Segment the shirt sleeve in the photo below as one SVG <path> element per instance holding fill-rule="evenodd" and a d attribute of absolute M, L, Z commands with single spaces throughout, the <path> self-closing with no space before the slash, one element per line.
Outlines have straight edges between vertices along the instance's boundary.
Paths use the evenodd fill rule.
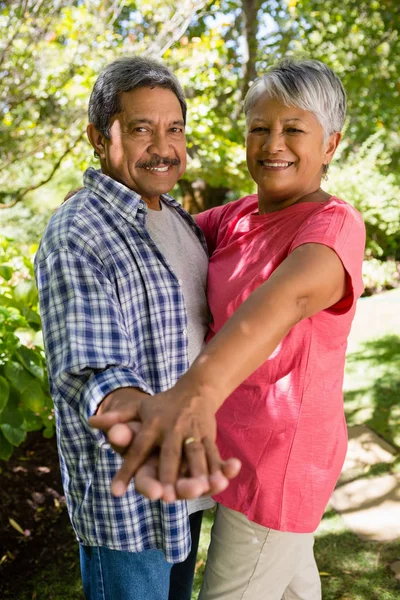
<path fill-rule="evenodd" d="M 36 277 L 39 294 L 47 363 L 53 395 L 60 396 L 79 414 L 86 430 L 102 441 L 105 435 L 90 428 L 86 420 L 96 412 L 98 406 L 105 396 L 120 387 L 136 387 L 149 394 L 154 393 L 135 369 L 135 351 L 127 333 L 114 286 L 101 267 L 100 261 L 96 262 L 92 256 L 88 256 L 63 248 L 36 262 Z"/>
<path fill-rule="evenodd" d="M 334 312 L 345 312 L 351 307 L 361 294 L 364 288 L 362 277 L 362 266 L 364 255 L 366 236 L 364 223 L 359 212 L 344 202 L 332 204 L 329 203 L 321 209 L 312 214 L 308 220 L 300 227 L 289 249 L 289 253 L 299 246 L 308 243 L 319 243 L 331 248 L 335 251 L 345 268 L 347 280 L 347 288 L 345 296 L 333 307 L 327 310 Z"/>

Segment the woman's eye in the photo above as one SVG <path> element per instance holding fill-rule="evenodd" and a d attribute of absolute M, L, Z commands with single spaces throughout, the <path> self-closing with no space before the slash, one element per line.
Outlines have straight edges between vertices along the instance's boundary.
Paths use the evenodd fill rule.
<path fill-rule="evenodd" d="M 268 132 L 268 128 L 259 126 L 260 127 L 255 127 L 250 129 L 250 132 L 253 133 L 264 132 Z"/>
<path fill-rule="evenodd" d="M 289 133 L 295 134 L 298 133 L 302 133 L 302 130 L 295 128 L 288 128 L 286 131 Z"/>

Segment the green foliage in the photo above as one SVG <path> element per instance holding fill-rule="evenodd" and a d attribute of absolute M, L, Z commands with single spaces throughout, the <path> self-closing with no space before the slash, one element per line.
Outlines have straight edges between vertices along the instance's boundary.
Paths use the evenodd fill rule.
<path fill-rule="evenodd" d="M 392 0 L 325 0 L 290 0 L 291 13 L 298 23 L 298 34 L 293 42 L 293 47 L 297 50 L 305 51 L 313 57 L 324 61 L 334 68 L 343 81 L 348 97 L 349 124 L 347 134 L 350 143 L 349 150 L 353 150 L 375 132 L 384 129 L 387 143 L 391 148 L 392 169 L 399 164 L 400 96 L 399 74 L 400 70 L 400 4 Z"/>
<path fill-rule="evenodd" d="M 331 165 L 328 182 L 323 186 L 332 193 L 355 206 L 361 213 L 365 221 L 367 237 L 366 244 L 366 254 L 363 266 L 363 278 L 365 286 L 364 295 L 369 295 L 386 290 L 398 287 L 400 283 L 400 187 L 393 174 L 383 174 L 383 169 L 388 159 L 388 154 L 383 131 L 379 131 L 366 140 L 358 149 L 344 158 L 346 152 L 342 152 L 342 157 Z"/>
<path fill-rule="evenodd" d="M 173 1 L 149 0 L 145 3 L 132 1 L 95 0 L 88 2 L 61 0 L 54 2 L 50 0 L 12 0 L 8 3 L 0 3 L 0 66 L 2 74 L 0 81 L 0 136 L 2 147 L 0 158 L 0 203 L 7 204 L 18 201 L 51 179 L 60 168 L 73 166 L 80 171 L 92 163 L 92 151 L 85 137 L 88 99 L 95 80 L 104 65 L 121 55 L 146 53 L 159 58 L 186 28 L 195 12 L 206 3 L 201 0 L 193 0 L 176 7 Z"/>
<path fill-rule="evenodd" d="M 340 159 L 332 164 L 327 187 L 334 194 L 353 204 L 361 213 L 366 223 L 367 235 L 366 259 L 374 258 L 383 261 L 391 258 L 400 261 L 400 188 L 393 174 L 383 174 L 382 170 L 388 160 L 388 154 L 385 144 L 384 132 L 380 131 L 371 136 L 345 159 Z M 386 276 L 393 270 L 393 266 L 387 265 L 386 270 Z M 370 265 L 369 273 L 373 274 L 372 265 L 376 265 L 376 261 Z M 393 281 L 398 282 L 398 274 Z"/>
<path fill-rule="evenodd" d="M 400 264 L 393 260 L 380 260 L 372 257 L 365 260 L 363 264 L 363 279 L 365 287 L 364 295 L 370 295 L 394 288 L 398 287 L 400 284 Z"/>
<path fill-rule="evenodd" d="M 47 375 L 41 341 L 41 323 L 38 311 L 38 296 L 33 276 L 33 267 L 31 257 L 37 247 L 32 247 L 27 255 L 22 253 L 16 244 L 10 238 L 0 237 L 0 459 L 8 460 L 13 452 L 13 448 L 25 440 L 27 432 L 42 429 L 45 436 L 51 437 L 54 432 L 54 420 L 53 407 L 48 388 Z"/>

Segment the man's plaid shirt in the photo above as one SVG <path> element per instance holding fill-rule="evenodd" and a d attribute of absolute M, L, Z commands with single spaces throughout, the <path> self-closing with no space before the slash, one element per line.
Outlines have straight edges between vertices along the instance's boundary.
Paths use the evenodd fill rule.
<path fill-rule="evenodd" d="M 152 241 L 146 229 L 147 206 L 136 193 L 91 167 L 84 175 L 84 188 L 58 209 L 47 226 L 36 257 L 35 265 L 51 391 L 55 406 L 61 471 L 70 517 L 78 539 L 82 544 L 136 552 L 156 548 L 163 549 L 168 562 L 180 562 L 187 556 L 190 546 L 190 535 L 185 501 L 169 504 L 151 501 L 136 493 L 132 482 L 123 498 L 114 498 L 110 491 L 110 482 L 121 463 L 121 458 L 110 447 L 104 434 L 91 428 L 87 422 L 105 396 L 117 388 L 132 386 L 151 394 L 169 389 L 188 368 L 187 316 L 180 284 L 163 256 Z M 190 226 L 207 252 L 202 233 L 193 220 L 172 197 L 163 194 L 163 200 L 175 209 Z"/>

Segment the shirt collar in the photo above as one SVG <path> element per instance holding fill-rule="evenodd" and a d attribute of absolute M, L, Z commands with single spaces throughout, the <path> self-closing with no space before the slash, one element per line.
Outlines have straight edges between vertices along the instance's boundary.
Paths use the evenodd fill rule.
<path fill-rule="evenodd" d="M 83 178 L 84 187 L 89 189 L 101 198 L 113 206 L 123 217 L 129 221 L 136 219 L 138 211 L 142 216 L 147 213 L 147 204 L 142 200 L 141 196 L 121 183 L 104 174 L 99 170 L 89 167 L 85 172 Z M 181 212 L 182 208 L 178 202 L 173 197 L 168 194 L 161 194 L 161 199 L 171 206 Z"/>
<path fill-rule="evenodd" d="M 136 218 L 138 212 L 144 213 L 147 207 L 141 196 L 121 183 L 104 174 L 99 170 L 90 167 L 84 172 L 83 180 L 84 186 L 95 193 L 99 197 L 113 206 L 123 217 L 129 221 Z"/>

